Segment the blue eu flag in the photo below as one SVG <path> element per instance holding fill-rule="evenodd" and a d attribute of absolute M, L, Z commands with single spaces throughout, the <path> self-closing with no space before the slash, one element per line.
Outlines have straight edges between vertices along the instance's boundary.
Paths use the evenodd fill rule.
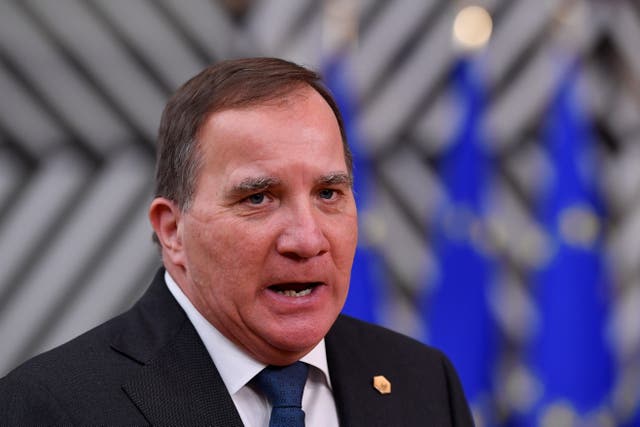
<path fill-rule="evenodd" d="M 544 129 L 543 142 L 551 167 L 551 173 L 540 198 L 538 216 L 548 240 L 547 257 L 533 274 L 532 292 L 539 314 L 537 326 L 528 352 L 531 373 L 538 384 L 538 396 L 526 417 L 525 425 L 555 425 L 572 420 L 570 425 L 599 425 L 605 419 L 611 419 L 612 415 L 609 404 L 614 374 L 613 358 L 605 334 L 609 302 L 609 285 L 607 272 L 602 254 L 603 249 L 602 228 L 605 212 L 597 187 L 597 168 L 594 150 L 594 139 L 587 119 L 580 109 L 576 88 L 578 68 L 576 63 L 562 77 L 556 94 L 550 105 Z"/>
<path fill-rule="evenodd" d="M 497 340 L 495 323 L 489 308 L 489 293 L 495 276 L 495 262 L 486 250 L 485 221 L 487 213 L 486 191 L 490 175 L 491 161 L 484 138 L 483 119 L 485 96 L 479 70 L 479 64 L 471 58 L 462 58 L 457 64 L 452 77 L 457 102 L 461 109 L 461 118 L 455 135 L 449 147 L 441 159 L 440 174 L 449 199 L 441 208 L 430 230 L 438 268 L 435 281 L 428 286 L 423 314 L 427 332 L 426 341 L 444 351 L 451 359 L 458 372 L 466 394 L 476 417 L 481 417 L 486 424 L 490 424 L 490 406 L 497 349 Z"/>
<path fill-rule="evenodd" d="M 372 206 L 372 195 L 370 189 L 373 185 L 370 162 L 369 158 L 363 146 L 357 130 L 356 117 L 357 112 L 350 84 L 347 63 L 348 57 L 342 53 L 337 53 L 326 62 L 323 75 L 325 83 L 332 93 L 342 114 L 346 136 L 353 156 L 354 191 L 360 219 L 360 235 L 352 270 L 349 293 L 343 309 L 343 313 L 374 323 L 382 323 L 382 305 L 385 279 L 385 272 L 382 258 L 368 237 L 362 220 L 369 216 Z"/>

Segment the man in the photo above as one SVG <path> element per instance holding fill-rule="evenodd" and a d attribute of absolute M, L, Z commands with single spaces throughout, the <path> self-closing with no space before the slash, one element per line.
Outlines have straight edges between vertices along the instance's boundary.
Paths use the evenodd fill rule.
<path fill-rule="evenodd" d="M 352 164 L 338 108 L 314 72 L 283 60 L 260 58 L 227 61 L 206 69 L 181 87 L 168 103 L 160 124 L 155 197 L 148 212 L 165 268 L 157 274 L 146 294 L 131 310 L 64 345 L 27 362 L 3 379 L 0 388 L 0 419 L 11 425 L 177 425 L 264 426 L 286 413 L 309 426 L 348 426 L 473 425 L 455 370 L 442 354 L 406 337 L 339 315 L 348 291 L 350 272 L 357 240 L 357 215 L 352 189 Z M 286 385 L 303 401 L 282 407 L 269 387 L 280 381 L 291 381 L 288 374 L 273 380 L 272 372 L 291 372 L 294 366 L 300 385 Z"/>

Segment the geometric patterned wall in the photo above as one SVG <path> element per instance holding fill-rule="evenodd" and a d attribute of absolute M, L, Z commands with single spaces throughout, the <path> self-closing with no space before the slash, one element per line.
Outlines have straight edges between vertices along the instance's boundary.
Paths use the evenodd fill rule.
<path fill-rule="evenodd" d="M 67 340 L 129 306 L 144 289 L 160 263 L 146 215 L 153 185 L 154 141 L 161 112 L 169 93 L 206 65 L 223 58 L 260 55 L 279 56 L 319 69 L 327 30 L 324 3 L 312 0 L 213 1 L 201 0 L 5 0 L 0 2 L 0 338 L 0 375 L 26 358 Z M 619 388 L 621 406 L 638 403 L 640 368 L 640 119 L 640 6 L 636 1 L 489 0 L 477 1 L 492 13 L 494 30 L 487 52 L 487 82 L 491 101 L 488 114 L 491 156 L 497 161 L 493 196 L 505 207 L 490 220 L 491 240 L 506 265 L 501 291 L 504 303 L 496 313 L 510 352 L 519 351 L 524 323 L 534 309 L 523 275 L 544 249 L 531 212 L 538 172 L 548 161 L 540 149 L 540 117 L 556 86 L 555 64 L 559 47 L 568 47 L 581 58 L 584 72 L 580 84 L 587 95 L 585 108 L 593 117 L 603 174 L 600 182 L 611 220 L 605 225 L 607 253 L 616 283 L 611 335 L 627 373 Z M 381 251 L 392 282 L 385 324 L 415 337 L 421 334 L 416 302 L 428 274 L 435 269 L 426 222 L 445 191 L 434 166 L 454 131 L 456 111 L 448 81 L 458 53 L 450 40 L 454 15 L 467 2 L 442 0 L 360 0 L 358 16 L 358 45 L 350 57 L 359 109 L 358 122 L 375 176 L 375 206 L 363 216 L 362 233 Z M 510 396 L 503 396 L 501 405 L 510 406 Z M 503 384 L 509 384 L 511 372 L 506 371 Z"/>

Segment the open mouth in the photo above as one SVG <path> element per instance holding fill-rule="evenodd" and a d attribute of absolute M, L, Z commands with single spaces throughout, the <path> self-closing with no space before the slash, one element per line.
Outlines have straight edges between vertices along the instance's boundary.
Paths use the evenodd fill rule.
<path fill-rule="evenodd" d="M 279 294 L 290 297 L 302 297 L 311 294 L 314 288 L 322 284 L 321 282 L 309 282 L 307 283 L 286 283 L 269 286 L 269 289 Z"/>

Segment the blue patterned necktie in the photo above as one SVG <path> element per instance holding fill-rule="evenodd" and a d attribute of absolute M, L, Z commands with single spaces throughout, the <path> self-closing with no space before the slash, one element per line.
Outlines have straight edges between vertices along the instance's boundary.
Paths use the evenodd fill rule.
<path fill-rule="evenodd" d="M 272 410 L 270 418 L 269 427 L 304 427 L 304 420 L 305 414 L 301 407 L 303 390 L 305 385 L 308 371 L 308 365 L 302 362 L 296 362 L 294 364 L 282 367 L 274 366 L 268 366 L 255 377 L 256 383 L 266 395 L 272 405 Z"/>

